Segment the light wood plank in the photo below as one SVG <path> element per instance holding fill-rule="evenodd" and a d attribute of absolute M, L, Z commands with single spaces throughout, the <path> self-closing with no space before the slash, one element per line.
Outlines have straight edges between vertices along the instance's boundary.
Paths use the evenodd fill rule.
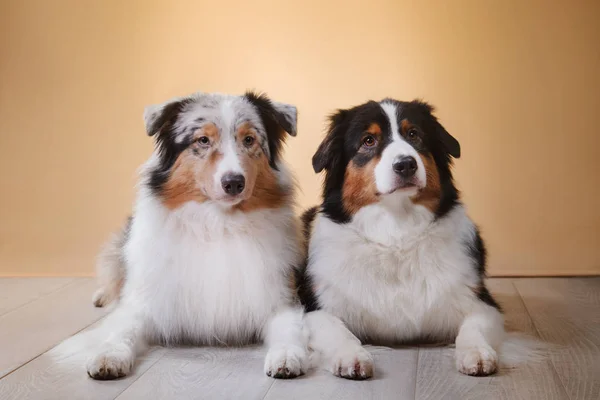
<path fill-rule="evenodd" d="M 39 282 L 32 282 L 31 299 L 12 303 L 12 310 L 0 317 L 0 375 L 15 370 L 0 380 L 0 399 L 57 399 L 72 398 L 93 399 L 182 398 L 223 399 L 232 398 L 255 399 L 325 399 L 408 398 L 429 399 L 452 398 L 533 399 L 577 399 L 600 398 L 600 278 L 565 278 L 557 279 L 534 278 L 530 279 L 491 279 L 488 284 L 492 292 L 504 307 L 507 327 L 543 338 L 561 346 L 552 350 L 548 359 L 540 363 L 520 365 L 512 369 L 504 368 L 494 377 L 476 378 L 460 375 L 455 368 L 452 347 L 391 348 L 371 348 L 376 360 L 376 376 L 371 381 L 353 382 L 337 378 L 324 371 L 312 371 L 303 378 L 281 382 L 267 377 L 263 373 L 264 350 L 260 348 L 155 348 L 146 356 L 140 359 L 133 374 L 119 381 L 101 382 L 88 379 L 83 365 L 78 364 L 66 369 L 57 366 L 45 351 L 64 339 L 102 317 L 107 311 L 93 308 L 89 299 L 96 285 L 89 279 L 77 279 L 53 291 Z M 22 291 L 13 283 L 13 295 Z"/>
<path fill-rule="evenodd" d="M 57 362 L 53 356 L 53 350 L 58 354 L 63 354 L 59 349 L 65 344 L 68 348 L 71 340 L 78 342 L 77 348 L 90 340 L 94 341 L 98 338 L 93 333 L 88 337 L 82 339 L 83 335 L 87 335 L 103 323 L 104 317 L 100 320 L 52 349 L 24 365 L 0 380 L 0 399 L 31 400 L 39 399 L 48 400 L 78 399 L 99 400 L 114 399 L 149 369 L 167 350 L 162 347 L 154 347 L 136 360 L 136 365 L 131 375 L 115 381 L 97 381 L 88 377 L 85 368 L 85 363 L 88 356 L 87 352 L 75 354 L 65 360 Z"/>
<path fill-rule="evenodd" d="M 81 278 L 74 281 L 61 289 L 27 304 L 0 317 L 0 378 L 30 360 L 51 348 L 64 339 L 95 322 L 105 314 L 107 310 L 94 308 L 90 299 L 96 284 L 92 279 Z"/>
<path fill-rule="evenodd" d="M 7 400 L 54 400 L 75 399 L 98 400 L 111 400 L 115 398 L 147 371 L 163 354 L 166 350 L 160 347 L 155 347 L 137 360 L 133 374 L 125 378 L 113 381 L 97 381 L 88 377 L 83 363 L 73 364 L 56 364 L 49 352 L 45 353 L 7 376 L 0 381 L 0 399 Z"/>
<path fill-rule="evenodd" d="M 348 400 L 357 399 L 415 399 L 415 384 L 418 349 L 412 348 L 401 348 L 395 349 L 380 347 L 374 348 L 369 346 L 369 350 L 375 357 L 375 374 L 373 378 L 363 381 L 352 381 L 336 377 L 326 371 L 321 370 L 313 371 L 306 376 L 298 379 L 274 382 L 265 399 L 270 399 L 274 400 L 283 399 L 315 400 L 320 399 L 326 400 L 333 399 Z"/>
<path fill-rule="evenodd" d="M 516 366 L 512 368 L 502 368 L 497 374 L 490 377 L 470 377 L 459 373 L 456 368 L 454 358 L 454 348 L 441 347 L 437 348 L 420 348 L 419 365 L 417 375 L 417 399 L 440 399 L 444 398 L 459 399 L 474 399 L 478 398 L 505 399 L 568 399 L 549 358 Z M 495 296 L 505 311 L 506 324 L 509 331 L 516 331 L 535 336 L 535 328 L 511 280 L 507 279 L 490 279 L 488 283 L 490 290 Z"/>
<path fill-rule="evenodd" d="M 119 400 L 134 399 L 236 399 L 262 399 L 269 388 L 273 383 L 273 379 L 266 376 L 263 371 L 263 365 L 265 353 L 263 349 L 258 347 L 248 347 L 244 348 L 177 348 L 169 349 L 165 355 L 118 397 Z"/>
<path fill-rule="evenodd" d="M 74 278 L 18 278 L 0 278 L 0 316 L 6 313 L 32 301 L 55 291 L 66 285 L 74 280 Z"/>
<path fill-rule="evenodd" d="M 551 357 L 554 366 L 571 399 L 600 399 L 600 278 L 537 278 L 516 280 L 515 284 L 541 337 L 560 346 L 557 350 L 552 352 Z"/>

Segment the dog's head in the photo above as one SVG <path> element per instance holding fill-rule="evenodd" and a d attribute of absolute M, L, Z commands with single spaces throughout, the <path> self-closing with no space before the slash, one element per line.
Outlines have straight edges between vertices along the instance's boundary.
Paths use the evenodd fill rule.
<path fill-rule="evenodd" d="M 450 135 L 432 114 L 433 108 L 426 103 L 418 101 L 406 102 L 386 99 L 380 102 L 371 101 L 347 110 L 338 110 L 331 118 L 328 132 L 313 158 L 313 167 L 316 173 L 326 170 L 323 209 L 329 217 L 340 222 L 346 222 L 361 208 L 387 198 L 409 198 L 414 203 L 423 205 L 440 217 L 454 205 L 458 198 L 450 170 L 451 157 L 460 157 L 460 146 L 457 140 Z"/>
<path fill-rule="evenodd" d="M 266 96 L 249 92 L 242 96 L 234 96 L 218 94 L 195 94 L 188 97 L 175 99 L 160 105 L 147 107 L 144 115 L 147 133 L 155 138 L 155 157 L 148 170 L 147 184 L 153 193 L 168 207 L 172 209 L 191 201 L 200 202 L 213 201 L 225 206 L 249 209 L 278 206 L 285 197 L 286 188 L 279 181 L 278 169 L 281 149 L 287 133 L 295 137 L 297 124 L 297 112 L 295 106 L 271 101 Z"/>

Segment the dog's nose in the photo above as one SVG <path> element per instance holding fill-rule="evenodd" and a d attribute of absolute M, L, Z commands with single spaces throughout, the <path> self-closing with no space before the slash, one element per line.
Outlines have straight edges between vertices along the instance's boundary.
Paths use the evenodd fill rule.
<path fill-rule="evenodd" d="M 417 170 L 417 162 L 414 157 L 410 156 L 406 156 L 397 161 L 393 165 L 393 170 L 403 178 L 409 178 L 413 176 Z"/>
<path fill-rule="evenodd" d="M 239 174 L 228 174 L 222 177 L 221 183 L 223 190 L 229 195 L 234 196 L 240 194 L 244 190 L 245 186 L 245 179 L 243 175 Z"/>

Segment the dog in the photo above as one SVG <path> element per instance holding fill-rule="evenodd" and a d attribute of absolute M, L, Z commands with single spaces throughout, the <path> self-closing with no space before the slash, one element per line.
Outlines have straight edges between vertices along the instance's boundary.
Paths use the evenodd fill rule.
<path fill-rule="evenodd" d="M 460 158 L 460 143 L 437 121 L 431 105 L 418 100 L 407 102 L 387 98 L 379 102 L 371 101 L 349 109 L 339 110 L 330 117 L 329 129 L 312 160 L 315 173 L 325 172 L 322 204 L 305 212 L 303 216 L 305 234 L 309 243 L 308 261 L 298 272 L 299 294 L 308 312 L 329 328 L 328 334 L 312 341 L 311 346 L 316 350 L 357 355 L 354 373 L 369 377 L 373 362 L 358 349 L 357 341 L 379 344 L 389 344 L 419 341 L 456 343 L 455 357 L 458 370 L 467 375 L 481 376 L 493 374 L 498 369 L 498 350 L 504 339 L 503 313 L 485 285 L 486 250 L 478 228 L 468 216 L 454 183 L 451 168 L 453 158 Z"/>
<path fill-rule="evenodd" d="M 307 332 L 303 324 L 303 311 L 293 284 L 294 270 L 304 258 L 300 222 L 294 211 L 295 182 L 280 153 L 287 134 L 295 137 L 297 129 L 297 111 L 295 106 L 272 101 L 264 94 L 249 92 L 240 96 L 199 93 L 146 108 L 144 115 L 147 134 L 155 139 L 155 150 L 141 169 L 138 193 L 133 213 L 121 231 L 110 240 L 101 253 L 97 265 L 100 287 L 93 297 L 94 304 L 100 308 L 116 300 L 117 305 L 104 324 L 107 334 L 87 364 L 87 373 L 92 378 L 102 380 L 119 378 L 131 372 L 137 355 L 149 344 L 242 345 L 264 340 L 268 347 L 264 368 L 266 374 L 274 378 L 292 378 L 303 374 L 308 366 Z"/>

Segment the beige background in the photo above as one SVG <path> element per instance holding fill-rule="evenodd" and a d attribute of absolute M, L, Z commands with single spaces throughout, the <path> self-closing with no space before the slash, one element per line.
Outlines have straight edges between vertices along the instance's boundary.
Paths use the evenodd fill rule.
<path fill-rule="evenodd" d="M 496 275 L 600 274 L 599 139 L 597 116 L 600 111 L 600 4 L 596 1 L 379 1 L 209 1 L 85 0 L 0 1 L 0 275 L 85 275 L 93 273 L 93 258 L 100 244 L 130 210 L 136 168 L 151 152 L 151 141 L 143 134 L 142 113 L 144 105 L 198 90 L 239 93 L 250 87 L 264 90 L 277 100 L 296 103 L 301 113 L 299 137 L 289 142 L 287 156 L 302 183 L 301 205 L 312 205 L 318 200 L 319 178 L 312 172 L 310 160 L 322 136 L 325 115 L 334 109 L 388 96 L 406 99 L 421 97 L 435 104 L 444 126 L 461 141 L 464 157 L 456 163 L 456 177 L 473 218 L 481 225 L 491 253 L 490 272 Z"/>

